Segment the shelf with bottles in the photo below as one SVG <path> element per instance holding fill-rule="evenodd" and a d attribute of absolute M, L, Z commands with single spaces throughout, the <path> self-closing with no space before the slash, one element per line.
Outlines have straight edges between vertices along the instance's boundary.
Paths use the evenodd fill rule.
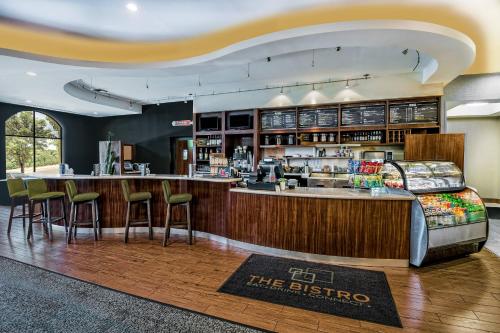
<path fill-rule="evenodd" d="M 485 222 L 487 218 L 485 206 L 475 191 L 468 188 L 462 191 L 451 193 L 445 193 L 418 195 L 417 199 L 423 209 L 429 229 L 435 229 L 475 223 Z"/>
<path fill-rule="evenodd" d="M 196 162 L 199 162 L 208 163 L 210 158 L 210 155 L 216 153 L 221 153 L 222 151 L 222 147 L 213 146 L 209 148 L 202 148 L 196 147 Z"/>
<path fill-rule="evenodd" d="M 221 147 L 223 143 L 222 136 L 223 135 L 206 135 L 202 136 L 197 136 L 195 142 L 196 148 L 200 148 Z"/>
<path fill-rule="evenodd" d="M 314 133 L 300 133 L 298 137 L 298 145 L 303 146 L 314 146 L 318 144 L 337 144 L 337 132 L 316 132 Z"/>
<path fill-rule="evenodd" d="M 269 148 L 274 146 L 275 148 L 289 146 L 296 146 L 296 139 L 297 139 L 295 134 L 289 133 L 291 134 L 261 134 L 260 140 L 261 146 L 264 146 L 265 148 Z"/>
<path fill-rule="evenodd" d="M 372 130 L 368 131 L 351 131 L 353 132 L 344 131 L 340 133 L 340 140 L 341 144 L 348 143 L 377 144 L 381 144 L 385 143 L 385 130 Z"/>

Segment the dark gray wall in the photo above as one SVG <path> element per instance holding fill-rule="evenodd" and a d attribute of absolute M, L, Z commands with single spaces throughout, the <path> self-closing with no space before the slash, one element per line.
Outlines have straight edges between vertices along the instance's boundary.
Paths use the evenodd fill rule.
<path fill-rule="evenodd" d="M 93 164 L 98 162 L 98 141 L 107 139 L 107 133 L 110 131 L 114 133 L 114 140 L 119 140 L 123 142 L 136 145 L 136 161 L 151 162 L 151 173 L 170 173 L 171 157 L 171 137 L 192 137 L 192 126 L 186 127 L 172 127 L 172 120 L 192 120 L 192 101 L 187 103 L 181 102 L 144 106 L 142 114 L 136 115 L 96 118 L 17 105 L 0 103 L 0 177 L 5 179 L 5 129 L 4 122 L 15 113 L 22 111 L 36 111 L 46 113 L 58 121 L 62 128 L 63 141 L 62 160 L 70 165 L 77 174 L 90 174 Z M 5 184 L 0 184 L 0 204 L 5 204 L 9 202 Z"/>
<path fill-rule="evenodd" d="M 123 143 L 134 144 L 136 149 L 136 162 L 147 162 L 151 163 L 150 168 L 152 173 L 171 173 L 171 138 L 176 137 L 192 137 L 193 131 L 192 126 L 184 127 L 176 127 L 172 126 L 172 121 L 177 120 L 191 120 L 193 116 L 192 112 L 193 108 L 192 101 L 188 101 L 188 103 L 180 102 L 144 106 L 142 114 L 101 118 L 99 140 L 106 140 L 108 131 L 112 131 L 114 135 L 113 139 L 122 141 Z"/>

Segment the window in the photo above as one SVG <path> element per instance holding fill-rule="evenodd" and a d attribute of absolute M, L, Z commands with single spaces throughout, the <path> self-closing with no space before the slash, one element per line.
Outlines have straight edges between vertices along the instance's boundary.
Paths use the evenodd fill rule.
<path fill-rule="evenodd" d="M 28 111 L 23 111 L 17 113 L 5 121 L 6 168 L 7 176 L 35 172 L 49 174 L 58 173 L 61 160 L 61 127 L 54 119 L 40 112 Z"/>

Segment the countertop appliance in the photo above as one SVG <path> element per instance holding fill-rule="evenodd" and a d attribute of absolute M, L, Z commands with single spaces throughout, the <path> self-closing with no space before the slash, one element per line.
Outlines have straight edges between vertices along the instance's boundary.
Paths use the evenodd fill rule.
<path fill-rule="evenodd" d="M 462 171 L 452 162 L 444 161 L 391 161 L 384 164 L 382 171 L 385 187 L 405 189 L 413 193 L 417 198 L 412 204 L 412 211 L 410 241 L 410 263 L 418 267 L 432 260 L 480 251 L 486 242 L 488 234 L 488 218 L 485 205 L 475 190 L 466 186 Z"/>
<path fill-rule="evenodd" d="M 335 186 L 335 180 L 330 173 L 325 173 L 313 172 L 313 174 L 312 172 L 307 180 L 307 186 L 310 187 L 315 187 L 334 188 Z"/>

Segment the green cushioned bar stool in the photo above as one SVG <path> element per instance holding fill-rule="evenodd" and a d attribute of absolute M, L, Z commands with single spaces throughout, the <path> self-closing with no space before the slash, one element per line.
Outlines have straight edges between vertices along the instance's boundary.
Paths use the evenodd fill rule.
<path fill-rule="evenodd" d="M 67 223 L 64 200 L 65 196 L 64 192 L 49 192 L 46 181 L 42 179 L 32 179 L 27 182 L 27 186 L 29 202 L 29 225 L 27 238 L 28 240 L 32 237 L 33 229 L 33 223 L 43 223 L 48 226 L 49 238 L 51 241 L 53 238 L 52 223 L 63 220 L 65 229 L 67 233 Z M 51 212 L 51 201 L 59 201 L 61 205 L 61 216 L 57 217 L 52 217 Z M 36 222 L 34 219 L 34 206 L 41 203 L 44 217 Z"/>
<path fill-rule="evenodd" d="M 28 204 L 28 191 L 25 187 L 23 179 L 17 178 L 15 179 L 7 179 L 7 186 L 9 195 L 11 202 L 11 207 L 8 224 L 7 234 L 10 234 L 13 219 L 23 219 L 23 228 L 25 228 L 26 217 L 30 217 L 26 212 L 26 204 Z M 22 213 L 15 215 L 15 210 L 18 206 L 22 206 Z"/>
<path fill-rule="evenodd" d="M 170 185 L 168 180 L 163 180 L 162 185 L 165 201 L 167 204 L 167 210 L 165 226 L 165 231 L 163 241 L 163 246 L 165 247 L 170 236 L 170 230 L 171 226 L 179 227 L 178 226 L 187 228 L 188 232 L 188 244 L 191 245 L 192 243 L 192 235 L 191 220 L 190 203 L 192 200 L 192 195 L 188 193 L 176 194 L 172 194 L 171 191 Z M 180 222 L 173 225 L 171 223 L 171 212 L 173 206 L 181 206 L 181 205 L 186 207 L 187 220 L 184 222 Z"/>
<path fill-rule="evenodd" d="M 78 193 L 76 185 L 72 179 L 65 182 L 66 191 L 71 204 L 70 213 L 69 231 L 67 237 L 67 244 L 71 243 L 73 231 L 74 227 L 74 234 L 76 238 L 77 226 L 84 225 L 92 225 L 94 232 L 94 239 L 98 241 L 98 229 L 101 235 L 101 229 L 98 208 L 98 204 L 97 199 L 101 196 L 97 192 Z M 90 206 L 91 210 L 91 220 L 86 220 L 78 221 L 78 208 L 83 205 L 86 206 Z"/>
<path fill-rule="evenodd" d="M 153 238 L 153 231 L 151 217 L 151 203 L 150 203 L 152 196 L 150 192 L 139 192 L 131 193 L 129 184 L 127 180 L 121 180 L 124 197 L 127 204 L 126 223 L 124 240 L 126 244 L 128 241 L 129 230 L 130 226 L 142 225 L 147 223 L 149 228 L 149 239 L 152 240 Z M 147 208 L 147 220 L 141 220 L 131 221 L 130 216 L 131 210 L 131 206 L 135 204 L 146 204 Z"/>

